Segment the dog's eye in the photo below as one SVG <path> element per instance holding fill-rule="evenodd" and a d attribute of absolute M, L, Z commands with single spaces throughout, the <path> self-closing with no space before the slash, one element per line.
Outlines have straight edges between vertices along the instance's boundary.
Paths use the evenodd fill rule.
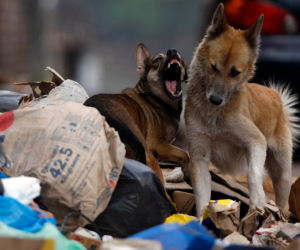
<path fill-rule="evenodd" d="M 240 72 L 234 69 L 234 68 L 232 69 L 231 70 L 231 77 L 234 77 L 240 74 Z"/>
<path fill-rule="evenodd" d="M 217 69 L 216 65 L 211 64 L 212 69 L 216 72 L 218 73 L 218 69 Z"/>
<path fill-rule="evenodd" d="M 153 63 L 157 63 L 161 61 L 162 58 L 160 57 L 158 58 L 156 58 Z"/>

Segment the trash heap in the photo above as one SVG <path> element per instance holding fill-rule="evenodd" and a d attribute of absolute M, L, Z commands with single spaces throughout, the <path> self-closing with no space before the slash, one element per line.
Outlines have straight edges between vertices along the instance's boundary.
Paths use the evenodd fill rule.
<path fill-rule="evenodd" d="M 53 76 L 50 81 L 18 83 L 31 86 L 32 94 L 24 95 L 8 91 L 0 91 L 0 149 L 0 249 L 42 250 L 67 249 L 159 249 L 190 249 L 299 249 L 300 221 L 299 201 L 300 193 L 300 178 L 292 187 L 289 203 L 291 212 L 282 210 L 271 199 L 263 210 L 249 208 L 248 189 L 240 183 L 231 179 L 212 169 L 212 199 L 203 212 L 203 221 L 201 225 L 195 215 L 195 201 L 192 187 L 185 183 L 166 183 L 166 189 L 173 202 L 168 201 L 163 187 L 155 173 L 148 167 L 138 162 L 125 158 L 125 148 L 121 141 L 117 132 L 106 123 L 105 118 L 96 109 L 81 105 L 89 97 L 79 83 L 71 80 L 66 80 L 54 70 L 48 67 Z M 167 175 L 174 166 L 162 162 L 163 174 Z"/>

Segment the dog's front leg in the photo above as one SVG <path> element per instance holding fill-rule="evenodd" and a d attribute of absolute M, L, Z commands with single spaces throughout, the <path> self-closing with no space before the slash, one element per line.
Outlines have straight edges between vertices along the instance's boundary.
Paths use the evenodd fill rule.
<path fill-rule="evenodd" d="M 185 167 L 187 167 L 189 162 L 189 156 L 187 152 L 183 150 L 164 141 L 160 142 L 159 142 L 154 146 L 156 147 L 151 147 L 151 149 L 154 155 L 157 156 L 158 159 L 164 161 L 176 162 L 180 164 L 180 166 Z"/>
<path fill-rule="evenodd" d="M 265 162 L 266 158 L 266 143 L 264 138 L 261 138 L 248 142 L 246 154 L 248 165 L 248 171 L 247 175 L 249 188 L 250 200 L 250 207 L 254 207 L 257 206 L 263 209 L 266 204 L 266 199 L 265 194 L 263 189 L 264 169 Z"/>
<path fill-rule="evenodd" d="M 181 182 L 185 179 L 183 178 L 185 177 L 189 179 L 188 166 L 189 160 L 189 156 L 187 152 L 168 143 L 164 141 L 162 142 L 158 142 L 156 146 L 153 149 L 153 153 L 159 160 L 173 162 L 178 162 L 181 167 L 177 168 L 168 175 L 166 179 L 169 182 Z M 189 182 L 188 179 L 187 182 Z"/>
<path fill-rule="evenodd" d="M 202 221 L 202 215 L 204 207 L 209 203 L 211 195 L 211 176 L 209 172 L 209 166 L 211 150 L 211 142 L 209 137 L 205 135 L 201 134 L 196 136 L 189 132 L 187 127 L 187 135 L 188 147 L 190 155 L 190 159 L 189 168 L 190 177 L 194 192 L 196 205 L 196 210 L 198 218 Z"/>

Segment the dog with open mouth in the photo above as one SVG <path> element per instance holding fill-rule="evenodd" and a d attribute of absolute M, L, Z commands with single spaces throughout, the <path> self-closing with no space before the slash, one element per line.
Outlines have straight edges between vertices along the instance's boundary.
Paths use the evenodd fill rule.
<path fill-rule="evenodd" d="M 182 109 L 182 92 L 181 83 L 187 81 L 187 65 L 175 49 L 169 49 L 166 54 L 161 53 L 153 58 L 150 57 L 150 53 L 144 44 L 139 44 L 136 51 L 137 69 L 140 79 L 137 84 L 133 89 L 129 88 L 124 90 L 119 94 L 99 94 L 92 97 L 87 100 L 84 105 L 97 108 L 101 114 L 105 116 L 108 124 L 119 132 L 120 137 L 126 148 L 126 157 L 132 159 L 139 161 L 147 165 L 157 174 L 164 186 L 164 180 L 163 175 L 157 160 L 175 162 L 182 166 L 187 166 L 189 159 L 188 154 L 183 150 L 171 145 L 179 128 L 180 116 Z"/>

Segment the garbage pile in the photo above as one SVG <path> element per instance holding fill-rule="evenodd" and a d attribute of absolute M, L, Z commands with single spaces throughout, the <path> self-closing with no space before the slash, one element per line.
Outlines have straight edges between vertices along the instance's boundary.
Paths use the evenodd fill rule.
<path fill-rule="evenodd" d="M 263 210 L 250 208 L 247 188 L 212 169 L 212 199 L 203 213 L 203 221 L 201 225 L 195 213 L 195 202 L 192 187 L 185 183 L 166 183 L 166 189 L 173 202 L 169 202 L 162 185 L 155 173 L 148 167 L 139 162 L 125 158 L 125 148 L 121 141 L 117 132 L 106 123 L 105 118 L 96 109 L 81 105 L 89 97 L 84 89 L 75 81 L 63 79 L 56 71 L 48 67 L 53 76 L 51 81 L 20 83 L 22 85 L 30 85 L 33 93 L 29 95 L 21 95 L 7 91 L 0 91 L 0 188 L 0 249 L 50 250 L 55 249 L 175 249 L 298 249 L 300 245 L 300 225 L 299 206 L 300 179 L 293 185 L 289 202 L 291 212 L 282 210 L 271 200 Z M 164 175 L 171 171 L 170 165 L 162 165 Z"/>

